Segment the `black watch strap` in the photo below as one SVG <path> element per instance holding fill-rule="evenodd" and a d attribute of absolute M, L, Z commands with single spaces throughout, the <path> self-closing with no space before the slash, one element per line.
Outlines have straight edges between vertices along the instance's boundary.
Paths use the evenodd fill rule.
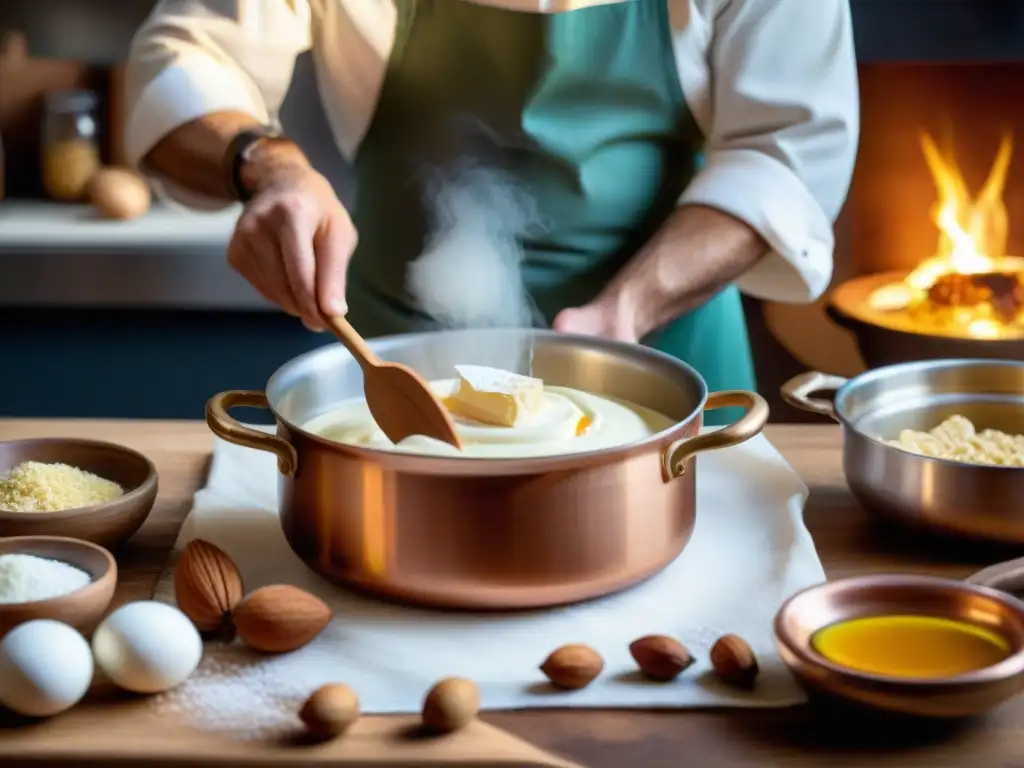
<path fill-rule="evenodd" d="M 245 188 L 241 178 L 242 168 L 249 158 L 249 154 L 258 142 L 268 139 L 275 140 L 280 140 L 284 138 L 279 130 L 271 126 L 266 126 L 257 128 L 243 130 L 233 137 L 225 153 L 224 161 L 225 183 L 228 191 L 233 198 L 244 203 L 248 202 L 253 196 L 252 192 Z"/>

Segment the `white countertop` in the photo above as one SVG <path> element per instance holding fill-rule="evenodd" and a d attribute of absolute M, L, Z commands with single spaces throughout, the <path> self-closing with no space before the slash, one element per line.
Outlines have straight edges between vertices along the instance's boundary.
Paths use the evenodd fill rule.
<path fill-rule="evenodd" d="M 162 204 L 155 205 L 145 216 L 129 221 L 113 221 L 99 218 L 91 206 L 63 204 L 43 201 L 6 200 L 0 203 L 0 251 L 11 253 L 15 251 L 60 250 L 132 249 L 137 251 L 198 248 L 223 249 L 228 242 L 239 214 L 240 206 L 233 206 L 217 213 L 199 213 Z"/>
<path fill-rule="evenodd" d="M 162 308 L 166 309 L 267 310 L 272 306 L 226 263 L 226 249 L 239 213 L 239 206 L 216 213 L 199 213 L 159 204 L 144 216 L 127 222 L 99 219 L 90 206 L 61 204 L 43 201 L 6 200 L 0 203 L 0 307 Z"/>

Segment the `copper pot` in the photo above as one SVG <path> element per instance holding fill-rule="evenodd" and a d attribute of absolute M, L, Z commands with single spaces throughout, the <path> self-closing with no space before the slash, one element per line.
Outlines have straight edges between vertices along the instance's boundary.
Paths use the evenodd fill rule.
<path fill-rule="evenodd" d="M 470 609 L 526 608 L 576 602 L 621 590 L 657 573 L 676 558 L 689 541 L 695 522 L 695 456 L 700 452 L 737 445 L 759 434 L 767 420 L 768 406 L 757 393 L 742 391 L 708 393 L 705 382 L 691 367 L 669 356 L 640 346 L 551 332 L 493 329 L 400 335 L 369 343 L 383 359 L 405 363 L 429 379 L 449 378 L 455 363 L 490 364 L 489 352 L 532 342 L 533 372 L 545 381 L 624 399 L 672 417 L 678 423 L 644 441 L 613 449 L 563 456 L 517 460 L 431 457 L 336 444 L 306 431 L 300 426 L 343 401 L 363 395 L 360 367 L 340 345 L 326 346 L 288 362 L 271 377 L 265 391 L 229 391 L 214 396 L 207 405 L 207 423 L 220 438 L 278 456 L 280 520 L 290 547 L 315 571 L 333 581 L 406 602 Z M 227 413 L 237 406 L 268 407 L 278 422 L 276 436 L 244 426 Z M 746 409 L 738 421 L 715 432 L 699 435 L 703 411 L 732 406 Z"/>

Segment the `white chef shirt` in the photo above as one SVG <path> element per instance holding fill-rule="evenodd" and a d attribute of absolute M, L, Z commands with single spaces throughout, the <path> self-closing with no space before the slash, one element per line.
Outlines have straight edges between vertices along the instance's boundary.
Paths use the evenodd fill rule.
<path fill-rule="evenodd" d="M 772 250 L 738 281 L 743 292 L 768 300 L 811 302 L 827 289 L 832 273 L 834 241 L 832 226 L 848 190 L 858 141 L 859 111 L 849 0 L 665 0 L 669 5 L 677 70 L 687 103 L 705 138 L 705 163 L 681 197 L 680 204 L 702 204 L 728 212 L 759 232 Z M 344 155 L 353 157 L 371 121 L 394 40 L 397 14 L 393 0 L 160 0 L 134 40 L 128 66 L 129 117 L 126 136 L 129 158 L 137 164 L 162 137 L 184 123 L 217 111 L 242 111 L 262 122 L 274 122 L 287 91 L 297 54 L 312 49 L 321 100 L 336 142 Z M 609 0 L 474 0 L 521 11 L 560 12 Z M 166 195 L 191 207 L 209 209 L 219 205 L 159 179 L 153 179 Z"/>

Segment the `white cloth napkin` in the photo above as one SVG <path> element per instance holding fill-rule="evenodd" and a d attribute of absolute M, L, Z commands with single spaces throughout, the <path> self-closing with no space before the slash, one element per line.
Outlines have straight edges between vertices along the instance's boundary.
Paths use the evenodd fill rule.
<path fill-rule="evenodd" d="M 365 713 L 418 713 L 425 691 L 440 678 L 451 675 L 470 677 L 480 685 L 484 709 L 568 707 L 622 708 L 771 707 L 791 705 L 804 699 L 775 651 L 771 621 L 783 601 L 798 589 L 824 581 L 824 572 L 801 516 L 808 489 L 766 438 L 760 436 L 739 447 L 701 455 L 697 461 L 697 525 L 691 541 L 681 556 L 658 576 L 626 592 L 580 605 L 511 615 L 460 614 L 403 607 L 355 595 L 313 574 L 288 548 L 277 519 L 277 475 L 274 456 L 217 441 L 208 487 L 198 492 L 175 549 L 198 537 L 215 543 L 237 560 L 248 590 L 270 583 L 291 583 L 317 594 L 334 608 L 334 621 L 311 645 L 279 657 L 253 657 L 233 648 L 209 647 L 202 669 L 175 696 L 213 702 L 240 698 L 252 716 L 271 726 L 277 717 L 293 717 L 295 704 L 324 682 L 345 681 L 357 691 Z M 679 637 L 698 661 L 673 683 L 659 685 L 641 679 L 628 651 L 629 642 L 651 632 Z M 537 667 L 553 649 L 570 642 L 588 642 L 607 662 L 602 676 L 582 691 L 553 693 Z M 708 650 L 720 634 L 736 633 L 751 643 L 763 671 L 753 693 L 733 691 L 711 678 Z M 169 574 L 164 575 L 157 599 L 173 600 Z M 211 704 L 208 712 L 197 712 L 207 725 L 225 708 Z"/>

